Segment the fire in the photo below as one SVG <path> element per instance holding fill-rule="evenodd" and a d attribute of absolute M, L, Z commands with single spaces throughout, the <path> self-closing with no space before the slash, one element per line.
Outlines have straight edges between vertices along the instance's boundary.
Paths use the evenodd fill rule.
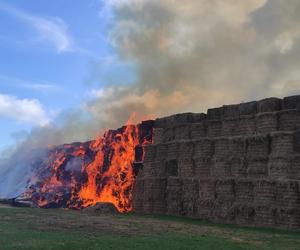
<path fill-rule="evenodd" d="M 31 181 L 31 185 L 27 191 L 23 196 L 29 199 L 40 207 L 62 207 L 78 209 L 94 205 L 100 202 L 108 202 L 113 204 L 117 208 L 119 212 L 127 212 L 132 210 L 132 190 L 136 174 L 134 167 L 135 162 L 140 161 L 143 157 L 143 152 L 136 150 L 141 148 L 146 144 L 152 142 L 152 125 L 143 126 L 143 124 L 131 125 L 130 119 L 123 128 L 116 130 L 109 130 L 105 132 L 103 136 L 86 143 L 67 144 L 62 146 L 49 148 L 49 154 L 47 160 L 40 164 L 37 172 Z"/>

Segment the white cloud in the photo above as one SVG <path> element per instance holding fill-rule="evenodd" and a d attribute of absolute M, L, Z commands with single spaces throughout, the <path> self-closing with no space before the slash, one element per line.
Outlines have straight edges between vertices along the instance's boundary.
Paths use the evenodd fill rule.
<path fill-rule="evenodd" d="M 14 77 L 9 76 L 1 74 L 0 75 L 1 84 L 5 84 L 10 85 L 21 87 L 37 91 L 52 91 L 59 90 L 61 87 L 51 82 L 42 80 L 40 81 L 34 81 L 34 82 L 21 79 Z"/>
<path fill-rule="evenodd" d="M 40 102 L 36 99 L 19 99 L 15 96 L 10 95 L 0 94 L 0 116 L 11 118 L 21 122 L 31 123 L 32 124 L 41 126 L 45 126 L 49 124 L 50 120 Z"/>
<path fill-rule="evenodd" d="M 5 4 L 0 2 L 0 10 L 1 10 L 17 18 L 18 19 L 23 21 L 32 27 L 37 32 L 38 36 L 36 40 L 39 41 L 46 41 L 50 43 L 55 46 L 57 52 L 61 52 L 72 51 L 77 50 L 76 46 L 75 46 L 72 38 L 68 31 L 68 27 L 65 22 L 61 19 L 56 17 L 41 17 L 33 15 L 18 9 L 10 5 Z"/>

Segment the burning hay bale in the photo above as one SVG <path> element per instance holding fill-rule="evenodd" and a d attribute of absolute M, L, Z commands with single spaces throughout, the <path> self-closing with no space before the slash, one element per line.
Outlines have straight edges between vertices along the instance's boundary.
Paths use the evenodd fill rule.
<path fill-rule="evenodd" d="M 134 180 L 140 169 L 144 154 L 142 146 L 152 142 L 152 121 L 147 121 L 137 125 L 128 125 L 116 130 L 109 130 L 101 137 L 93 141 L 82 143 L 67 144 L 49 148 L 47 156 L 39 161 L 38 165 L 34 167 L 35 172 L 30 180 L 26 191 L 18 199 L 20 204 L 25 204 L 42 208 L 59 208 L 80 209 L 88 207 L 93 207 L 97 210 L 116 210 L 122 212 L 128 212 L 132 210 L 132 191 Z"/>

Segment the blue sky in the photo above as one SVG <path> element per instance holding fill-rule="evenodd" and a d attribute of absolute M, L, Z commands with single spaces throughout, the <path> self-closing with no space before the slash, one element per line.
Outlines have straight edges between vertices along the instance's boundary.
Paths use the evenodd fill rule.
<path fill-rule="evenodd" d="M 30 131 L 33 126 L 42 126 L 54 120 L 58 113 L 64 110 L 75 109 L 89 96 L 89 91 L 118 81 L 125 78 L 133 78 L 131 67 L 127 65 L 119 63 L 114 52 L 109 43 L 108 36 L 112 20 L 112 12 L 105 7 L 102 1 L 90 0 L 41 1 L 37 0 L 24 1 L 18 0 L 8 1 L 0 0 L 0 126 L 0 150 L 11 144 L 24 133 Z M 112 72 L 118 71 L 117 75 Z"/>

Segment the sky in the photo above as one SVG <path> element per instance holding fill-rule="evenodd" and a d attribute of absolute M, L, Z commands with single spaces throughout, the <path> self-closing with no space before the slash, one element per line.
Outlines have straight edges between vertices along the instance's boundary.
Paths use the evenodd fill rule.
<path fill-rule="evenodd" d="M 110 25 L 111 13 L 101 1 L 90 0 L 78 1 L 67 0 L 63 1 L 42 1 L 36 0 L 24 1 L 18 0 L 8 1 L 0 0 L 0 7 L 0 130 L 0 150 L 22 138 L 34 127 L 48 125 L 63 110 L 77 109 L 84 100 L 89 98 L 90 92 L 103 84 L 109 84 L 121 78 L 132 78 L 133 74 L 128 66 L 114 63 L 115 54 L 108 41 L 107 35 Z M 93 80 L 92 71 L 97 71 L 98 78 Z M 119 70 L 117 75 L 111 74 L 110 70 Z"/>
<path fill-rule="evenodd" d="M 18 148 L 39 147 L 44 145 L 92 139 L 105 128 L 114 128 L 125 123 L 132 112 L 136 112 L 136 121 L 164 116 L 182 112 L 206 112 L 207 108 L 228 104 L 257 100 L 269 97 L 281 97 L 300 94 L 300 0 L 221 0 L 63 0 L 42 1 L 34 0 L 0 0 L 0 150 L 21 141 Z"/>

